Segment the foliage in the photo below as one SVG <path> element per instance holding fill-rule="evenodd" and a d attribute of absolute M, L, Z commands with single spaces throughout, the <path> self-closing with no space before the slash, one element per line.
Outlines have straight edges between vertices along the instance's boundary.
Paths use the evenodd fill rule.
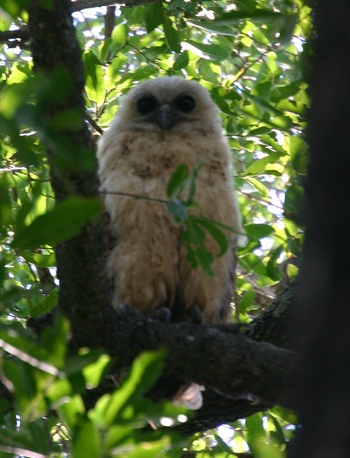
<path fill-rule="evenodd" d="M 250 449 L 255 457 L 281 457 L 291 434 L 291 414 L 277 409 L 231 425 L 228 438 L 220 430 L 199 435 L 185 442 L 175 434 L 140 429 L 149 421 L 161 424 L 164 418 L 181 419 L 182 411 L 167 404 L 153 404 L 145 397 L 141 382 L 151 385 L 161 367 L 162 355 L 141 355 L 118 391 L 100 400 L 92 411 L 86 411 L 82 399 L 85 390 L 98 385 L 108 365 L 107 357 L 94 352 L 83 352 L 73 362 L 66 354 L 67 324 L 60 318 L 52 330 L 45 331 L 41 342 L 37 342 L 26 324 L 28 319 L 51 310 L 57 302 L 57 284 L 53 244 L 75 234 L 84 223 L 100 211 L 94 200 L 83 202 L 73 199 L 55 207 L 48 166 L 38 129 L 44 134 L 41 106 L 57 92 L 59 81 L 45 83 L 32 75 L 32 60 L 28 49 L 9 41 L 1 45 L 0 56 L 0 238 L 0 299 L 1 381 L 15 396 L 15 406 L 10 409 L 5 400 L 1 400 L 0 456 L 64 456 L 69 442 L 72 456 L 124 456 L 133 457 L 180 456 L 183 446 L 197 451 L 197 456 L 232 456 Z M 84 10 L 73 15 L 82 49 L 86 79 L 86 104 L 93 126 L 107 127 L 119 106 L 121 98 L 135 83 L 151 77 L 177 74 L 196 79 L 209 90 L 222 113 L 223 124 L 233 153 L 235 181 L 248 238 L 248 245 L 240 250 L 237 285 L 239 301 L 237 314 L 242 321 L 247 321 L 266 304 L 260 299 L 269 286 L 269 295 L 273 297 L 273 287 L 282 279 L 284 261 L 299 256 L 303 237 L 300 214 L 303 197 L 302 185 L 307 165 L 307 152 L 302 133 L 305 127 L 304 111 L 308 104 L 305 79 L 308 51 L 306 40 L 310 34 L 310 9 L 299 0 L 200 1 L 173 0 L 132 7 L 116 7 L 116 27 L 105 41 L 103 34 L 105 9 Z M 168 186 L 169 208 L 175 216 L 187 222 L 185 236 L 192 249 L 192 263 L 201 265 L 210 274 L 211 254 L 204 251 L 203 237 L 208 230 L 218 243 L 219 253 L 226 249 L 224 234 L 215 223 L 201 219 L 187 218 L 186 208 L 195 201 L 195 172 L 179 169 Z M 2 31 L 26 25 L 27 17 L 24 1 L 6 1 L 0 11 L 0 27 Z M 55 120 L 74 127 L 73 112 L 69 118 Z M 288 266 L 288 274 L 295 275 L 296 267 Z"/>

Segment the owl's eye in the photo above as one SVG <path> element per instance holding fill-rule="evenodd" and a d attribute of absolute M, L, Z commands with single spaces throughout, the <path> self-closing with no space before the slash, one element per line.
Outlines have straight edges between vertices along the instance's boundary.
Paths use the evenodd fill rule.
<path fill-rule="evenodd" d="M 176 102 L 177 107 L 182 111 L 186 113 L 192 112 L 195 107 L 195 100 L 190 96 L 181 96 Z"/>
<path fill-rule="evenodd" d="M 150 96 L 148 96 L 140 99 L 137 104 L 137 108 L 140 114 L 147 114 L 152 112 L 156 107 L 157 106 L 157 102 L 156 99 Z"/>

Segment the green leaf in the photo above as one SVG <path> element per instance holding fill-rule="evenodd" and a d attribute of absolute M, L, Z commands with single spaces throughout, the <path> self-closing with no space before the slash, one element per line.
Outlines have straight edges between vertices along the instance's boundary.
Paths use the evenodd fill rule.
<path fill-rule="evenodd" d="M 176 221 L 180 223 L 182 221 L 188 218 L 188 216 L 187 205 L 183 203 L 177 199 L 174 199 L 173 201 L 166 204 L 166 205 L 168 209 L 174 217 Z"/>
<path fill-rule="evenodd" d="M 78 355 L 71 357 L 66 361 L 64 370 L 67 375 L 72 375 L 76 373 L 82 372 L 92 378 L 91 380 L 87 380 L 89 383 L 96 384 L 96 380 L 100 378 L 102 373 L 109 361 L 109 357 L 101 353 L 101 350 L 91 350 L 81 349 Z M 96 369 L 96 374 L 90 374 L 92 366 Z"/>
<path fill-rule="evenodd" d="M 18 17 L 21 11 L 26 8 L 27 4 L 28 4 L 29 0 L 15 0 L 17 1 L 11 0 L 2 0 L 1 4 L 1 8 L 13 17 L 13 19 L 19 20 L 18 19 Z"/>
<path fill-rule="evenodd" d="M 11 207 L 12 205 L 9 192 L 9 185 L 8 181 L 6 177 L 0 177 L 0 226 L 5 226 L 9 224 L 11 220 Z M 4 230 L 7 232 L 6 227 Z"/>
<path fill-rule="evenodd" d="M 163 25 L 165 36 L 167 43 L 171 50 L 177 53 L 181 52 L 181 44 L 180 35 L 178 31 L 173 26 L 171 21 L 169 17 L 165 16 L 163 18 Z"/>
<path fill-rule="evenodd" d="M 54 253 L 47 254 L 28 252 L 29 251 L 24 251 L 21 255 L 26 261 L 36 265 L 36 266 L 41 267 L 47 268 L 56 266 L 56 258 Z"/>
<path fill-rule="evenodd" d="M 245 226 L 245 230 L 248 237 L 253 237 L 251 238 L 260 239 L 266 237 L 267 237 L 273 233 L 274 233 L 274 228 L 267 224 L 249 224 Z"/>
<path fill-rule="evenodd" d="M 129 406 L 141 400 L 143 396 L 154 384 L 159 377 L 164 367 L 165 354 L 165 350 L 161 350 L 156 352 L 144 352 L 135 360 L 128 375 L 119 388 L 112 396 L 108 395 L 101 398 L 98 402 L 94 414 L 95 421 L 101 422 L 103 425 L 108 426 L 114 423 L 117 418 L 121 418 L 124 410 Z"/>
<path fill-rule="evenodd" d="M 289 279 L 293 279 L 294 278 L 298 275 L 299 271 L 299 269 L 296 265 L 290 264 L 288 264 L 287 267 L 286 272 Z"/>
<path fill-rule="evenodd" d="M 183 53 L 179 54 L 175 61 L 173 65 L 173 69 L 175 70 L 179 70 L 186 67 L 189 63 L 189 54 L 187 50 L 186 49 Z"/>
<path fill-rule="evenodd" d="M 267 187 L 255 178 L 251 177 L 248 176 L 246 179 L 248 183 L 249 183 L 255 187 L 258 191 L 258 192 L 264 196 L 268 196 L 269 195 L 269 191 Z"/>
<path fill-rule="evenodd" d="M 17 233 L 11 245 L 12 247 L 20 249 L 35 249 L 47 245 L 53 246 L 78 234 L 83 225 L 92 219 L 97 217 L 101 210 L 101 203 L 99 199 L 95 198 L 90 199 L 78 197 L 72 197 L 59 204 L 51 211 L 37 217 L 30 225 L 23 228 Z"/>
<path fill-rule="evenodd" d="M 61 416 L 64 420 L 68 427 L 73 430 L 85 412 L 85 408 L 84 403 L 80 395 L 71 395 L 66 401 L 59 405 L 58 410 Z M 66 394 L 64 390 L 62 394 Z M 57 396 L 58 399 L 62 396 Z"/>
<path fill-rule="evenodd" d="M 207 218 L 201 217 L 196 218 L 197 223 L 203 227 L 211 235 L 218 245 L 220 250 L 217 256 L 219 257 L 223 255 L 227 251 L 229 246 L 228 239 L 224 232 L 219 229 L 215 221 Z"/>
<path fill-rule="evenodd" d="M 306 175 L 307 171 L 308 161 L 308 153 L 307 146 L 304 140 L 299 136 L 289 136 L 289 149 L 291 157 L 291 163 L 293 168 L 298 174 L 302 175 Z"/>
<path fill-rule="evenodd" d="M 203 245 L 204 246 L 200 246 L 194 250 L 194 254 L 197 261 L 200 266 L 206 274 L 206 275 L 210 276 L 214 276 L 215 274 L 212 269 L 211 266 L 213 262 L 214 258 L 212 253 Z"/>
<path fill-rule="evenodd" d="M 101 63 L 93 51 L 91 49 L 84 54 L 85 80 L 86 78 L 86 89 L 88 92 L 90 98 L 97 103 L 100 104 L 104 101 L 105 93 L 104 79 L 102 67 Z"/>
<path fill-rule="evenodd" d="M 258 450 L 257 443 L 266 441 L 266 432 L 262 424 L 263 417 L 261 412 L 255 414 L 250 416 L 246 419 L 247 439 L 248 444 L 250 449 L 254 456 L 260 456 Z"/>
<path fill-rule="evenodd" d="M 304 194 L 305 194 L 304 190 L 301 186 L 294 182 L 287 190 L 285 194 L 284 211 L 285 216 L 293 221 L 298 220 L 301 214 L 304 204 Z"/>
<path fill-rule="evenodd" d="M 37 389 L 33 375 L 32 369 L 29 365 L 19 364 L 10 360 L 4 360 L 2 363 L 2 370 L 4 375 L 8 381 L 16 388 L 15 391 L 16 402 L 17 402 L 22 410 L 22 414 L 26 410 L 30 402 L 30 399 L 36 395 Z"/>
<path fill-rule="evenodd" d="M 283 272 L 281 270 L 276 264 L 276 256 L 272 256 L 269 260 L 266 267 L 266 272 L 269 277 L 273 280 L 275 281 L 279 281 L 283 276 Z"/>
<path fill-rule="evenodd" d="M 284 18 L 284 21 L 283 25 L 280 30 L 280 34 L 278 38 L 279 44 L 280 42 L 283 46 L 284 45 L 290 42 L 293 36 L 297 22 L 298 22 L 299 18 L 297 14 L 293 15 L 289 15 Z"/>
<path fill-rule="evenodd" d="M 209 32 L 213 32 L 218 35 L 229 36 L 235 36 L 237 31 L 230 26 L 221 25 L 217 25 L 212 23 L 214 21 L 200 21 L 190 20 L 186 22 L 188 24 L 195 27 Z"/>
<path fill-rule="evenodd" d="M 201 161 L 193 168 L 189 176 L 189 183 L 190 187 L 188 196 L 187 201 L 187 205 L 192 205 L 196 190 L 196 182 L 198 174 L 200 170 L 204 165 L 206 161 Z"/>
<path fill-rule="evenodd" d="M 58 302 L 58 288 L 54 288 L 49 294 L 45 296 L 39 301 L 35 303 L 30 305 L 29 312 L 31 318 L 35 318 L 40 316 L 51 311 L 57 304 Z"/>
<path fill-rule="evenodd" d="M 98 360 L 85 365 L 83 369 L 83 374 L 87 384 L 88 388 L 95 388 L 99 385 L 103 378 L 105 376 L 110 364 L 110 357 L 104 354 L 97 359 Z"/>
<path fill-rule="evenodd" d="M 121 23 L 114 28 L 112 34 L 111 38 L 109 38 L 105 41 L 101 50 L 100 57 L 101 61 L 104 62 L 107 60 L 110 61 L 113 57 L 114 62 L 118 59 L 114 59 L 125 45 L 127 41 L 128 33 L 128 29 L 125 23 Z"/>
<path fill-rule="evenodd" d="M 124 24 L 120 24 L 114 28 L 112 34 L 112 45 L 111 50 L 114 54 L 124 46 L 127 40 L 127 34 L 128 30 L 126 25 Z"/>
<path fill-rule="evenodd" d="M 205 239 L 205 233 L 197 222 L 196 217 L 191 216 L 185 221 L 184 228 L 182 235 L 182 240 L 185 241 L 187 250 L 187 259 L 192 267 L 195 268 L 199 265 L 208 276 L 213 276 L 214 274 L 211 268 L 212 263 L 214 258 L 211 252 L 209 252 L 204 243 Z"/>
<path fill-rule="evenodd" d="M 167 188 L 167 197 L 171 198 L 172 197 L 176 194 L 180 194 L 183 190 L 187 182 L 189 176 L 188 167 L 184 164 L 180 164 L 172 175 L 168 183 Z"/>
<path fill-rule="evenodd" d="M 220 61 L 228 58 L 229 53 L 227 49 L 220 46 L 216 44 L 205 44 L 192 40 L 188 40 L 187 42 L 193 49 L 196 54 L 200 51 L 201 56 L 216 60 L 216 61 Z"/>
<path fill-rule="evenodd" d="M 257 9 L 253 11 L 245 10 L 240 10 L 232 11 L 222 14 L 218 17 L 211 21 L 210 20 L 211 24 L 218 26 L 226 25 L 230 25 L 238 23 L 244 19 L 248 19 L 260 23 L 275 23 L 278 21 L 284 21 L 286 16 L 285 14 L 266 9 Z"/>
<path fill-rule="evenodd" d="M 254 290 L 252 289 L 248 291 L 247 291 L 240 300 L 238 304 L 239 309 L 240 313 L 245 313 L 250 310 L 254 302 L 256 294 Z"/>
<path fill-rule="evenodd" d="M 9 354 L 16 357 L 18 359 L 40 369 L 44 372 L 55 374 L 59 372 L 52 364 L 48 363 L 54 356 L 49 353 L 44 347 L 35 343 L 13 331 L 10 333 L 6 326 L 2 329 L 0 329 L 0 342 L 1 348 Z"/>
<path fill-rule="evenodd" d="M 159 0 L 154 3 L 146 6 L 144 15 L 146 26 L 147 33 L 149 33 L 153 31 L 158 26 L 163 23 L 164 19 L 164 14 L 162 4 Z"/>
<path fill-rule="evenodd" d="M 93 423 L 89 418 L 84 417 L 81 420 L 79 425 L 73 433 L 72 444 L 72 457 L 75 458 L 89 457 L 90 458 L 100 458 L 100 442 L 98 433 Z"/>
<path fill-rule="evenodd" d="M 266 165 L 270 163 L 270 159 L 267 155 L 266 157 L 256 160 L 248 167 L 247 168 L 245 173 L 248 175 L 250 174 L 253 175 L 258 174 L 264 171 L 265 171 Z"/>

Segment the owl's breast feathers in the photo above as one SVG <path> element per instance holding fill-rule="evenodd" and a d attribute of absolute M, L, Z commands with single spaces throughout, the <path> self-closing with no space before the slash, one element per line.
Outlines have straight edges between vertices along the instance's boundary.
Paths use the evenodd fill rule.
<path fill-rule="evenodd" d="M 186 310 L 196 306 L 201 310 L 206 323 L 218 322 L 229 305 L 232 292 L 232 274 L 235 261 L 234 248 L 237 242 L 238 232 L 242 232 L 240 215 L 231 177 L 230 152 L 225 138 L 221 133 L 218 111 L 205 90 L 196 83 L 173 77 L 153 80 L 132 91 L 108 131 L 103 135 L 98 147 L 99 175 L 106 209 L 110 216 L 111 233 L 118 240 L 108 259 L 108 273 L 113 284 L 115 306 L 125 303 L 144 313 L 148 313 L 161 306 L 179 306 Z M 188 210 L 193 214 L 201 215 L 232 227 L 236 232 L 226 231 L 230 247 L 224 255 L 215 258 L 212 267 L 215 275 L 209 278 L 199 267 L 192 269 L 187 259 L 187 248 L 181 237 L 182 226 L 178 224 L 162 201 L 167 200 L 166 189 L 171 176 L 179 165 L 185 164 L 190 171 L 201 162 L 205 162 L 197 174 L 195 199 L 199 206 Z M 207 248 L 216 256 L 219 250 L 213 238 L 208 233 L 205 242 Z M 161 111 L 165 103 L 181 112 L 175 123 L 174 116 Z M 151 88 L 158 83 L 157 91 Z M 162 96 L 165 102 L 159 101 Z"/>

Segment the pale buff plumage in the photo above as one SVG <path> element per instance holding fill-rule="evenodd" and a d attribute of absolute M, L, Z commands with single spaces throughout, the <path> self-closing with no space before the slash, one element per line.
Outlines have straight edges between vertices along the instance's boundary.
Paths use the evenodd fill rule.
<path fill-rule="evenodd" d="M 113 301 L 115 308 L 125 303 L 146 315 L 161 306 L 190 309 L 196 306 L 202 311 L 204 323 L 218 323 L 226 314 L 232 291 L 232 279 L 234 264 L 234 249 L 237 244 L 238 234 L 242 233 L 241 220 L 231 176 L 230 151 L 221 129 L 221 122 L 218 109 L 211 99 L 208 91 L 195 82 L 178 77 L 165 77 L 144 82 L 130 91 L 109 128 L 102 136 L 98 146 L 99 174 L 105 207 L 110 216 L 110 232 L 116 242 L 110 253 L 108 263 L 108 273 L 113 283 Z M 200 206 L 192 211 L 230 226 L 238 233 L 226 232 L 230 242 L 230 249 L 213 263 L 214 277 L 208 277 L 200 267 L 192 269 L 186 258 L 186 247 L 181 238 L 181 228 L 164 204 L 113 194 L 119 192 L 146 196 L 158 199 L 166 199 L 166 188 L 172 174 L 180 164 L 186 164 L 190 170 L 203 160 L 206 164 L 199 170 L 195 199 Z M 182 110 L 179 102 L 183 97 L 192 99 L 195 104 L 193 110 Z M 141 114 L 138 107 L 144 98 L 147 112 L 149 100 L 155 105 L 153 111 Z M 208 234 L 207 245 L 214 253 L 218 254 L 218 247 Z"/>

